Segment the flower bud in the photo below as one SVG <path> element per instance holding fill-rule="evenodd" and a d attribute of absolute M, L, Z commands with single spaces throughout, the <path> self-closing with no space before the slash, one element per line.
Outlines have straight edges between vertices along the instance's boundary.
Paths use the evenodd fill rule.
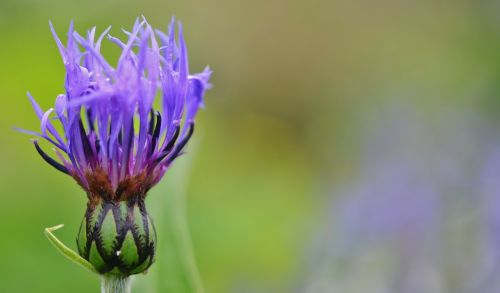
<path fill-rule="evenodd" d="M 138 197 L 125 201 L 107 201 L 100 199 L 95 202 L 89 201 L 86 212 L 81 224 L 77 239 L 77 243 L 79 254 L 88 261 L 102 274 L 112 274 L 126 276 L 143 272 L 153 263 L 156 243 L 156 232 L 153 223 L 146 210 L 143 199 Z"/>

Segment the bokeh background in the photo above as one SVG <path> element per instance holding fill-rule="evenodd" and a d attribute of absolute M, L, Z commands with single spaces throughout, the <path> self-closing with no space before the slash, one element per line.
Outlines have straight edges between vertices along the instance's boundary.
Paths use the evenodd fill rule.
<path fill-rule="evenodd" d="M 27 136 L 11 130 L 15 126 L 36 130 L 40 126 L 24 93 L 29 90 L 45 109 L 53 106 L 55 96 L 63 91 L 64 69 L 47 24 L 50 19 L 62 37 L 72 18 L 79 33 L 97 24 L 98 32 L 112 24 L 112 35 L 123 36 L 119 28 L 129 29 L 136 17 L 143 14 L 153 26 L 165 28 L 173 14 L 184 23 L 192 73 L 202 70 L 207 63 L 213 70 L 213 88 L 206 96 L 206 109 L 199 114 L 195 138 L 188 147 L 189 155 L 179 158 L 160 185 L 151 191 L 147 204 L 159 230 L 159 257 L 147 275 L 135 278 L 133 292 L 193 292 L 183 224 L 188 224 L 198 265 L 207 292 L 319 292 L 380 293 L 496 292 L 500 291 L 500 73 L 500 3 L 492 0 L 465 1 L 311 0 L 111 1 L 0 0 L 0 292 L 99 292 L 99 279 L 61 257 L 43 236 L 43 228 L 64 222 L 65 228 L 55 233 L 72 248 L 76 248 L 75 236 L 85 209 L 85 195 L 70 178 L 62 175 L 40 160 Z M 109 42 L 103 46 L 110 59 L 117 56 Z"/>

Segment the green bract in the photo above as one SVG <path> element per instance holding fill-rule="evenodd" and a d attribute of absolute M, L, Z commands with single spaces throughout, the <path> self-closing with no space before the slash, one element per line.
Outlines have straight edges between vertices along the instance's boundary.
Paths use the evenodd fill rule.
<path fill-rule="evenodd" d="M 135 197 L 126 201 L 107 201 L 89 202 L 84 218 L 81 224 L 77 239 L 78 250 L 80 255 L 91 263 L 100 274 L 112 274 L 126 276 L 143 272 L 153 263 L 156 243 L 156 232 L 152 221 L 147 212 L 142 198 Z"/>

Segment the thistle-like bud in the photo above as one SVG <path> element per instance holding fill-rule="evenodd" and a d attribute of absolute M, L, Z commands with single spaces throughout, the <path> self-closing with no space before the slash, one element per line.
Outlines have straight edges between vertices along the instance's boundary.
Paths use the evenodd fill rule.
<path fill-rule="evenodd" d="M 80 255 L 87 260 L 102 274 L 114 274 L 126 276 L 143 272 L 153 263 L 156 243 L 156 232 L 152 221 L 147 212 L 144 202 L 141 198 L 134 198 L 127 201 L 109 201 L 89 202 L 85 215 L 82 221 L 77 239 L 78 250 Z"/>

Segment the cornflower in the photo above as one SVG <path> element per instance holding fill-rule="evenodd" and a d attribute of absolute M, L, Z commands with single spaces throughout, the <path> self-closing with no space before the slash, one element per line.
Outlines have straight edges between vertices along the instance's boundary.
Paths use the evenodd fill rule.
<path fill-rule="evenodd" d="M 32 96 L 28 96 L 41 124 L 41 132 L 20 130 L 47 140 L 55 147 L 56 159 L 43 151 L 37 140 L 33 140 L 36 150 L 45 161 L 59 171 L 72 177 L 86 192 L 88 199 L 87 209 L 81 224 L 77 239 L 78 253 L 101 274 L 127 277 L 144 271 L 153 263 L 156 244 L 156 232 L 144 202 L 147 192 L 158 183 L 174 160 L 182 154 L 193 133 L 196 113 L 202 105 L 205 92 L 210 86 L 208 81 L 212 72 L 207 67 L 202 73 L 189 74 L 187 50 L 181 24 L 178 24 L 177 41 L 175 37 L 175 22 L 173 18 L 167 34 L 155 30 L 144 20 L 137 19 L 131 32 L 126 32 L 127 40 L 123 41 L 108 34 L 110 27 L 97 37 L 95 26 L 84 37 L 75 32 L 71 23 L 67 37 L 67 45 L 63 45 L 51 23 L 50 27 L 66 68 L 65 93 L 57 96 L 54 108 L 43 111 Z M 121 52 L 116 67 L 111 66 L 100 52 L 102 42 L 105 37 L 120 48 Z M 56 122 L 61 124 L 59 130 L 55 127 Z"/>

